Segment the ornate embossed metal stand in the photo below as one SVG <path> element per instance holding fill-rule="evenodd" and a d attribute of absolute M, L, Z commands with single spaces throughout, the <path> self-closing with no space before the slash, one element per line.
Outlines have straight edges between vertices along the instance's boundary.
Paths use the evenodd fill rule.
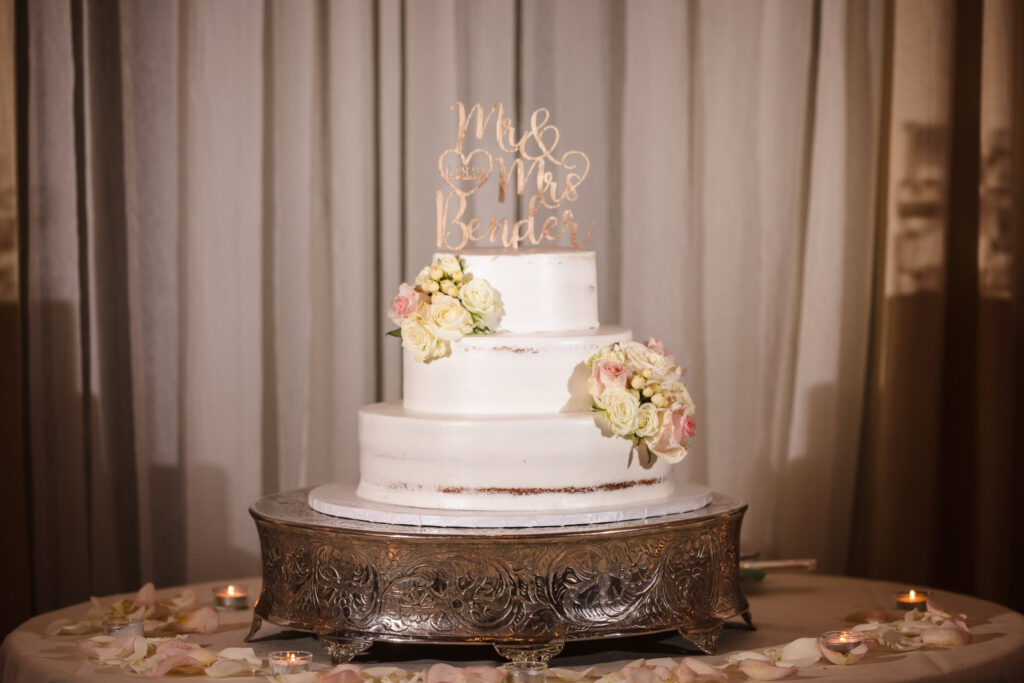
<path fill-rule="evenodd" d="M 255 609 L 250 638 L 258 631 L 263 619 L 286 627 L 315 633 L 334 661 L 347 661 L 377 641 L 405 643 L 490 643 L 500 655 L 517 664 L 545 663 L 570 641 L 676 630 L 700 651 L 714 653 L 724 619 L 742 615 L 750 625 L 749 607 L 739 588 L 738 561 L 740 524 L 747 505 L 735 497 L 715 493 L 710 505 L 697 511 L 641 520 L 574 527 L 518 529 L 468 529 L 400 526 L 347 520 L 318 513 L 306 505 L 308 489 L 267 496 L 251 507 L 262 546 L 263 589 Z"/>

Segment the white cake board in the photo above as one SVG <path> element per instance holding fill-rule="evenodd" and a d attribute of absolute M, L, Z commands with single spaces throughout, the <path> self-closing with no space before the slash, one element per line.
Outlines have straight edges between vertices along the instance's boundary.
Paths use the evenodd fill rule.
<path fill-rule="evenodd" d="M 357 497 L 354 484 L 331 483 L 312 488 L 307 499 L 310 507 L 321 513 L 336 517 L 376 523 L 428 527 L 459 528 L 520 528 L 572 526 L 647 519 L 696 510 L 709 505 L 713 496 L 709 488 L 694 484 L 678 485 L 673 496 L 626 506 L 597 507 L 575 510 L 556 510 L 521 512 L 462 510 L 441 510 L 380 504 Z"/>

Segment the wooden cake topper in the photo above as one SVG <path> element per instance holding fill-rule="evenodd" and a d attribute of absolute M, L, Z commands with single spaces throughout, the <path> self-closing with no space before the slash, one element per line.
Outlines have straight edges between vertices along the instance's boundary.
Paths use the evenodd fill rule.
<path fill-rule="evenodd" d="M 578 188 L 589 172 L 590 162 L 585 153 L 572 149 L 559 155 L 555 150 L 559 141 L 559 131 L 550 121 L 550 112 L 542 107 L 531 114 L 528 130 L 519 132 L 505 113 L 504 105 L 500 102 L 485 113 L 481 104 L 474 104 L 468 111 L 461 101 L 451 107 L 459 113 L 456 146 L 446 150 L 438 158 L 438 170 L 447 187 L 436 191 L 437 231 L 437 248 L 458 251 L 472 243 L 485 242 L 497 243 L 506 248 L 516 249 L 524 242 L 534 245 L 559 239 L 567 230 L 573 247 L 580 248 L 587 244 L 594 227 L 593 222 L 582 236 L 572 211 L 564 205 L 578 199 Z M 526 217 L 513 222 L 510 218 L 491 216 L 486 222 L 480 217 L 467 217 L 468 197 L 483 189 L 496 173 L 497 177 L 497 197 L 501 204 L 509 197 L 528 196 Z M 498 151 L 494 155 L 483 146 L 466 148 L 484 141 L 492 135 Z M 553 212 L 545 217 L 537 216 L 542 211 Z"/>

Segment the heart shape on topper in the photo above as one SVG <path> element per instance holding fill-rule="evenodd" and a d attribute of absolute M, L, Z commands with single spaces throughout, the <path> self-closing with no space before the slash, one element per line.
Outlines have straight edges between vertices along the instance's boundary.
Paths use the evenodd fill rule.
<path fill-rule="evenodd" d="M 463 197 L 471 195 L 487 182 L 493 170 L 493 159 L 490 153 L 484 149 L 477 149 L 467 154 L 460 153 L 455 149 L 448 149 L 439 157 L 438 168 L 440 174 L 446 183 L 457 193 Z M 486 161 L 486 169 L 483 165 L 473 166 L 473 160 L 478 154 Z"/>

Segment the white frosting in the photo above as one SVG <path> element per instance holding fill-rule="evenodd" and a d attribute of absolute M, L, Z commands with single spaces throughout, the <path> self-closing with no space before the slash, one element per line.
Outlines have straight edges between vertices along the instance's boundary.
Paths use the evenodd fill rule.
<path fill-rule="evenodd" d="M 619 437 L 604 437 L 588 412 L 522 416 L 448 417 L 407 412 L 398 401 L 365 406 L 359 413 L 361 480 L 357 491 L 360 497 L 382 503 L 416 507 L 475 510 L 536 510 L 577 509 L 601 505 L 622 505 L 668 497 L 674 492 L 669 465 L 659 458 L 649 470 L 640 467 L 635 458 L 630 462 L 630 442 Z"/>
<path fill-rule="evenodd" d="M 405 408 L 412 411 L 449 414 L 508 414 L 588 411 L 592 402 L 584 387 L 587 375 L 586 360 L 602 346 L 631 339 L 630 331 L 623 327 L 603 326 L 592 330 L 574 333 L 498 334 L 466 337 L 452 344 L 451 356 L 427 364 L 414 362 L 411 352 L 406 351 L 403 360 L 403 392 Z"/>
<path fill-rule="evenodd" d="M 484 278 L 500 293 L 505 311 L 500 327 L 502 331 L 517 333 L 581 330 L 599 327 L 598 314 L 596 258 L 595 252 L 566 248 L 537 249 L 523 248 L 515 252 L 491 249 L 474 249 L 458 252 L 465 261 L 465 270 L 475 278 Z"/>

